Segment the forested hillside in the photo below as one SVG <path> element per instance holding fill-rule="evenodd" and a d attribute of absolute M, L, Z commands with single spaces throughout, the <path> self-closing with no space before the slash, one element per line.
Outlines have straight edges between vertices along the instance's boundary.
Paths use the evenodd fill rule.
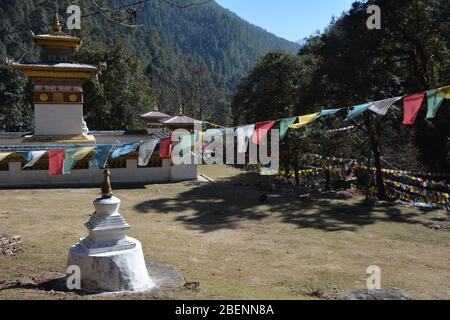
<path fill-rule="evenodd" d="M 250 74 L 242 79 L 233 101 L 233 112 L 236 123 L 250 123 L 314 113 L 326 108 L 349 107 L 362 103 L 415 93 L 450 85 L 450 38 L 448 34 L 450 9 L 446 0 L 368 0 L 354 3 L 351 10 L 335 21 L 321 34 L 311 36 L 297 56 L 273 52 L 260 59 Z M 316 153 L 336 157 L 364 159 L 371 151 L 375 157 L 377 167 L 398 168 L 414 170 L 426 169 L 439 172 L 448 172 L 450 165 L 450 125 L 450 102 L 446 100 L 434 119 L 426 120 L 427 104 L 425 101 L 413 126 L 403 126 L 403 103 L 398 103 L 385 117 L 373 115 L 373 127 L 369 125 L 369 113 L 352 121 L 345 122 L 346 112 L 324 122 L 318 121 L 316 130 L 291 132 L 289 137 L 291 156 L 291 165 L 299 167 L 304 160 L 299 145 L 309 144 Z M 368 16 L 366 8 L 370 5 L 378 5 L 382 12 L 382 30 L 369 30 L 366 25 Z M 347 132 L 330 134 L 327 130 L 331 128 L 340 128 L 352 125 L 358 129 Z"/>
<path fill-rule="evenodd" d="M 234 14 L 213 2 L 203 5 L 180 9 L 160 0 L 150 0 L 134 7 L 138 13 L 137 24 L 143 26 L 132 28 L 124 26 L 116 21 L 127 22 L 128 16 L 126 10 L 107 11 L 102 14 L 96 4 L 104 8 L 114 8 L 136 2 L 128 0 L 93 1 L 89 0 L 69 1 L 59 0 L 60 15 L 66 18 L 65 9 L 70 3 L 78 3 L 82 9 L 82 30 L 79 35 L 83 37 L 83 47 L 80 53 L 83 57 L 98 57 L 88 52 L 104 44 L 112 50 L 118 44 L 122 44 L 138 57 L 155 93 L 157 102 L 163 111 L 174 113 L 179 103 L 183 104 L 187 113 L 197 118 L 223 123 L 230 118 L 230 98 L 237 82 L 252 66 L 257 59 L 272 49 L 278 49 L 295 54 L 299 48 L 297 44 L 286 41 L 244 21 Z M 1 0 L 0 5 L 0 56 L 25 61 L 37 60 L 38 52 L 33 50 L 31 33 L 48 33 L 48 27 L 53 21 L 55 10 L 54 1 L 24 0 Z M 175 3 L 183 4 L 190 3 L 186 0 L 179 0 Z M 85 61 L 96 64 L 100 61 Z"/>

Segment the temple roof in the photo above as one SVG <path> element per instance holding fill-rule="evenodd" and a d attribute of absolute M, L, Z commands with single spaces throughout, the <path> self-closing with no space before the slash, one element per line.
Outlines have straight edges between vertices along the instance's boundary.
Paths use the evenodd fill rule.
<path fill-rule="evenodd" d="M 53 33 L 51 34 L 37 35 L 33 35 L 37 46 L 44 47 L 68 47 L 74 49 L 78 49 L 81 43 L 81 39 L 77 37 L 70 36 L 62 32 L 63 24 L 61 21 L 61 18 L 57 12 L 55 18 L 55 22 L 53 26 Z"/>
<path fill-rule="evenodd" d="M 68 63 L 36 63 L 26 64 L 14 63 L 13 66 L 19 69 L 23 69 L 25 68 L 29 69 L 31 68 L 35 70 L 46 70 L 71 71 L 76 69 L 76 71 L 90 71 L 97 72 L 99 68 L 98 66 L 86 64 Z"/>
<path fill-rule="evenodd" d="M 202 123 L 203 122 L 194 119 L 187 116 L 175 116 L 163 122 L 164 124 L 169 125 L 178 125 L 189 124 L 189 125 L 198 123 Z"/>
<path fill-rule="evenodd" d="M 166 114 L 162 113 L 158 111 L 154 111 L 141 115 L 142 118 L 151 119 L 159 119 L 170 118 L 170 116 Z"/>

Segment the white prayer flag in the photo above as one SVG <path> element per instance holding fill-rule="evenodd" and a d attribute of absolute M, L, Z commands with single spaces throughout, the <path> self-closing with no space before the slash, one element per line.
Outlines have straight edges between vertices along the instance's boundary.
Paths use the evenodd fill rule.
<path fill-rule="evenodd" d="M 24 168 L 31 167 L 39 161 L 39 159 L 48 151 L 31 151 L 32 160 L 27 163 L 24 167 Z"/>
<path fill-rule="evenodd" d="M 370 108 L 368 109 L 380 115 L 385 116 L 392 105 L 396 102 L 402 99 L 404 97 L 394 97 L 396 98 L 392 98 L 374 102 Z"/>
<path fill-rule="evenodd" d="M 151 158 L 155 148 L 159 141 L 160 140 L 154 139 L 141 143 L 139 149 L 139 156 L 138 165 L 142 167 L 147 166 Z"/>

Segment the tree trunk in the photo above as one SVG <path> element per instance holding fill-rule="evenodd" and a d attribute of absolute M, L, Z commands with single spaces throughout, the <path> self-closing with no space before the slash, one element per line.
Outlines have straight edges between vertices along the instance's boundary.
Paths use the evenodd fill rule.
<path fill-rule="evenodd" d="M 380 150 L 381 145 L 380 136 L 381 132 L 380 128 L 380 124 L 378 121 L 375 126 L 375 130 L 369 130 L 371 133 L 370 140 L 371 138 L 371 144 L 372 150 L 374 157 L 374 161 L 376 169 L 376 175 L 377 197 L 381 200 L 386 200 L 387 198 L 386 190 L 384 185 L 382 169 L 381 154 L 381 148 Z"/>
<path fill-rule="evenodd" d="M 295 177 L 295 184 L 297 188 L 300 184 L 299 172 L 299 168 L 298 164 L 296 164 L 294 165 Z"/>
<path fill-rule="evenodd" d="M 325 170 L 325 191 L 330 191 L 331 189 L 331 176 L 330 171 L 327 167 Z"/>

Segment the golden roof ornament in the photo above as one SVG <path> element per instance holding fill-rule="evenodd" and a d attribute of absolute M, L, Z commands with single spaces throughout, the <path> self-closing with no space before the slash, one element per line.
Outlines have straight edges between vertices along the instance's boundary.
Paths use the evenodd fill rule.
<path fill-rule="evenodd" d="M 111 174 L 109 170 L 110 169 L 105 169 L 104 172 L 104 176 L 103 183 L 101 191 L 102 191 L 102 199 L 108 199 L 112 198 L 113 194 L 111 185 L 110 178 L 109 178 Z"/>
<path fill-rule="evenodd" d="M 177 111 L 177 116 L 184 116 L 183 111 L 183 106 L 180 104 Z"/>
<path fill-rule="evenodd" d="M 56 13 L 55 16 L 55 22 L 53 26 L 54 34 L 57 35 L 58 35 L 62 33 L 62 28 L 63 26 L 61 22 L 61 19 L 58 13 Z"/>

